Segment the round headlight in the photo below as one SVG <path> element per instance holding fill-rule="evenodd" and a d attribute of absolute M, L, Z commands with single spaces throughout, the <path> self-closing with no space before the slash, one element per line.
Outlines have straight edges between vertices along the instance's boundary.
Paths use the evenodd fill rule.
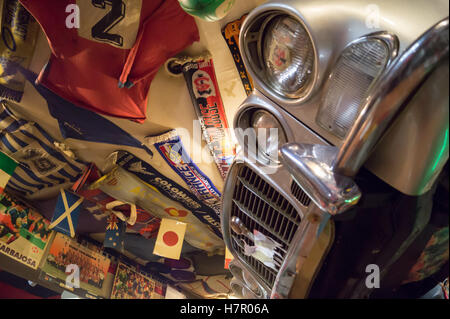
<path fill-rule="evenodd" d="M 291 17 L 282 15 L 272 19 L 268 24 L 263 39 L 263 61 L 268 85 L 279 94 L 292 98 L 297 98 L 302 96 L 308 88 L 313 76 L 314 64 L 314 52 L 310 37 L 300 22 Z"/>
<path fill-rule="evenodd" d="M 251 121 L 251 125 L 255 131 L 256 137 L 257 142 L 258 152 L 271 161 L 279 164 L 278 155 L 278 151 L 281 146 L 286 143 L 287 140 L 283 128 L 279 122 L 273 115 L 266 111 L 262 110 L 257 110 L 252 116 Z"/>

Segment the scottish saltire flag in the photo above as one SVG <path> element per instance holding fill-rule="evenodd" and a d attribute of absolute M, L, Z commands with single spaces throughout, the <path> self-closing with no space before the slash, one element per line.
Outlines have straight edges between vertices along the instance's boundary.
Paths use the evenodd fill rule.
<path fill-rule="evenodd" d="M 153 152 L 141 142 L 113 123 L 100 115 L 96 113 L 80 107 L 78 107 L 54 93 L 45 87 L 35 83 L 37 75 L 33 72 L 16 65 L 26 78 L 36 89 L 47 102 L 50 114 L 58 121 L 60 130 L 63 137 L 94 142 L 128 146 L 144 149 L 150 156 L 153 156 Z"/>
<path fill-rule="evenodd" d="M 79 178 L 86 166 L 85 163 L 67 154 L 55 146 L 55 140 L 44 130 L 36 123 L 31 122 L 18 118 L 9 110 L 7 101 L 1 101 L 0 106 L 0 150 L 18 162 L 19 164 L 12 175 L 8 183 L 8 189 L 27 197 L 45 189 L 51 188 L 62 184 L 73 183 Z"/>
<path fill-rule="evenodd" d="M 119 219 L 115 214 L 111 214 L 108 218 L 106 231 L 105 233 L 105 237 L 103 245 L 108 248 L 112 248 L 120 252 L 124 251 L 124 236 L 126 229 L 126 223 Z"/>
<path fill-rule="evenodd" d="M 65 190 L 61 189 L 59 197 L 55 208 L 55 212 L 50 225 L 49 228 L 75 238 L 76 228 L 78 224 L 78 220 L 81 209 L 81 203 L 83 202 L 83 198 L 75 194 Z"/>
<path fill-rule="evenodd" d="M 187 225 L 186 223 L 185 223 L 170 219 L 164 218 L 161 221 L 160 227 L 154 249 L 153 253 L 159 256 L 177 260 L 180 259 L 181 252 Z"/>
<path fill-rule="evenodd" d="M 4 189 L 6 186 L 18 164 L 18 163 L 8 156 L 2 152 L 0 150 L 0 194 L 3 193 Z"/>

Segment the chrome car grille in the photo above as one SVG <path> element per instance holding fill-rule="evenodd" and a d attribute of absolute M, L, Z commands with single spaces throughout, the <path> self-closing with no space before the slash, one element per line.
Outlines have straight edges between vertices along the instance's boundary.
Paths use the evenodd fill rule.
<path fill-rule="evenodd" d="M 303 206 L 308 207 L 311 203 L 311 199 L 300 187 L 296 182 L 293 182 L 291 185 L 291 191 L 292 193 Z"/>
<path fill-rule="evenodd" d="M 280 248 L 277 248 L 275 256 L 275 263 L 281 265 L 285 258 L 287 251 L 301 220 L 300 216 L 294 207 L 282 195 L 266 182 L 256 173 L 248 167 L 243 165 L 238 169 L 232 201 L 230 219 L 234 216 L 238 217 L 250 231 L 256 230 L 280 244 Z M 232 238 L 231 242 L 234 250 L 253 270 L 269 287 L 273 287 L 279 268 L 272 269 L 253 257 L 245 255 L 244 250 L 244 242 L 250 246 L 255 245 L 250 239 L 242 235 L 239 235 L 232 231 Z"/>

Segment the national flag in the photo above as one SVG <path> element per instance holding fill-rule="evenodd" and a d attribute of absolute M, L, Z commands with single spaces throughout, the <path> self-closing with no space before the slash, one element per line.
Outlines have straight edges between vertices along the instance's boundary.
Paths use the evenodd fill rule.
<path fill-rule="evenodd" d="M 59 197 L 55 208 L 55 212 L 50 225 L 48 229 L 54 229 L 59 232 L 67 235 L 75 238 L 75 230 L 78 224 L 78 219 L 81 209 L 81 203 L 83 202 L 83 198 L 71 192 L 61 189 Z"/>
<path fill-rule="evenodd" d="M 107 224 L 103 246 L 108 248 L 112 248 L 120 252 L 122 252 L 124 248 L 124 236 L 126 229 L 126 223 L 119 219 L 115 214 L 111 214 L 108 219 Z"/>
<path fill-rule="evenodd" d="M 186 230 L 187 224 L 185 223 L 170 219 L 163 218 L 161 221 L 160 227 L 154 249 L 153 253 L 160 256 L 176 260 L 180 259 L 181 252 L 184 238 Z"/>
<path fill-rule="evenodd" d="M 6 186 L 11 176 L 16 168 L 18 164 L 16 161 L 7 155 L 0 151 L 0 194 L 3 193 L 4 189 Z"/>

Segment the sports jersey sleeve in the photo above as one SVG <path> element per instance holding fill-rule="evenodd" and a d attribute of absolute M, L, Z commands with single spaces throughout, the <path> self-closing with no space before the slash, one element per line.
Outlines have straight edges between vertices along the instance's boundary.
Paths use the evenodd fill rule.
<path fill-rule="evenodd" d="M 150 85 L 158 70 L 166 60 L 199 39 L 198 31 L 194 18 L 183 11 L 176 0 L 19 0 L 40 24 L 46 34 L 52 53 L 49 61 L 41 72 L 37 82 L 73 104 L 105 115 L 128 119 L 141 123 L 145 120 Z"/>
<path fill-rule="evenodd" d="M 199 35 L 197 26 L 193 17 L 186 14 L 181 8 L 177 0 L 166 0 L 162 4 L 152 15 L 145 20 L 143 27 L 137 38 L 136 42 L 129 54 L 122 73 L 118 82 L 123 83 L 134 84 L 148 77 L 154 76 L 158 70 L 156 66 L 160 66 L 169 58 L 173 56 L 194 42 L 199 41 Z"/>

